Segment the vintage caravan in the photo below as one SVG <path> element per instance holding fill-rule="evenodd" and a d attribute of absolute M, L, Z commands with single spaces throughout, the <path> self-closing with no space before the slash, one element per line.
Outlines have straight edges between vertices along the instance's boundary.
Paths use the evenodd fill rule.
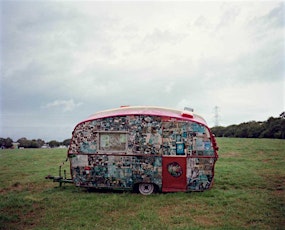
<path fill-rule="evenodd" d="M 143 106 L 126 106 L 115 109 L 98 112 L 75 126 L 67 155 L 70 162 L 71 180 L 61 177 L 47 177 L 61 183 L 69 181 L 80 187 L 95 188 L 103 188 L 129 190 L 136 190 L 145 195 L 151 194 L 155 191 L 167 192 L 186 191 L 203 191 L 209 189 L 213 184 L 215 163 L 218 158 L 216 140 L 203 118 L 187 110 L 181 111 L 167 108 Z"/>

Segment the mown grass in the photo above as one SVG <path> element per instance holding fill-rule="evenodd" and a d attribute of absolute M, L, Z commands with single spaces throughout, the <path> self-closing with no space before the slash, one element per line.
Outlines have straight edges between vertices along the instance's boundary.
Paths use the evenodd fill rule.
<path fill-rule="evenodd" d="M 7 229 L 203 229 L 207 228 L 218 229 L 282 229 L 285 225 L 285 144 L 285 140 L 223 138 L 219 138 L 218 142 L 220 149 L 219 153 L 220 157 L 216 164 L 215 183 L 213 188 L 209 191 L 194 193 L 178 193 L 156 194 L 149 196 L 143 196 L 137 193 L 109 191 L 89 192 L 83 189 L 77 188 L 70 183 L 59 189 L 56 184 L 45 180 L 44 177 L 49 174 L 58 175 L 58 165 L 66 159 L 66 150 L 58 149 L 0 150 L 0 164 L 1 168 L 0 179 L 1 190 L 0 203 L 0 229 Z M 64 168 L 69 169 L 69 165 L 65 163 Z"/>

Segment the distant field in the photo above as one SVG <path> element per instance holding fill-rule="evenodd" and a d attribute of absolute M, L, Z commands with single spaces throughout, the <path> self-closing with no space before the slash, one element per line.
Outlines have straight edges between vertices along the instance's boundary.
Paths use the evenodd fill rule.
<path fill-rule="evenodd" d="M 88 192 L 71 184 L 67 184 L 62 188 L 58 188 L 56 184 L 43 178 L 49 174 L 58 175 L 58 165 L 66 159 L 66 149 L 34 149 L 12 150 L 0 150 L 0 229 L 135 229 L 203 229 L 207 228 L 220 229 L 285 229 L 285 140 L 266 139 L 217 138 L 220 149 L 215 174 L 215 184 L 211 190 L 203 192 L 156 194 L 148 196 L 127 192 Z M 68 161 L 63 167 L 69 169 Z"/>

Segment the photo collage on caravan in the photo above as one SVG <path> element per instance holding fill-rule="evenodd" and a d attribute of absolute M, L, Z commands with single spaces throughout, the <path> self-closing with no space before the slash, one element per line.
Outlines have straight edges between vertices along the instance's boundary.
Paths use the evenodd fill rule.
<path fill-rule="evenodd" d="M 162 184 L 162 156 L 187 156 L 187 178 L 188 190 L 197 190 L 206 189 L 210 184 L 213 177 L 214 157 L 214 151 L 212 146 L 208 129 L 204 126 L 194 122 L 159 116 L 139 115 L 129 115 L 127 116 L 122 116 L 102 118 L 81 123 L 75 127 L 68 155 L 71 159 L 72 167 L 71 169 L 74 180 L 77 186 L 96 187 L 127 188 L 131 188 L 134 183 L 142 182 L 155 183 L 161 188 Z"/>

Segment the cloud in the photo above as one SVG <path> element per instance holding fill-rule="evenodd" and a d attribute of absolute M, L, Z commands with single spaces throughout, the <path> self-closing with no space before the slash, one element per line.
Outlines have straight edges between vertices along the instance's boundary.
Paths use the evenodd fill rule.
<path fill-rule="evenodd" d="M 2 56 L 1 89 L 1 112 L 0 133 L 4 135 L 17 136 L 44 136 L 51 139 L 55 129 L 62 128 L 57 134 L 61 139 L 71 136 L 69 132 L 76 123 L 97 111 L 125 105 L 157 105 L 177 108 L 192 107 L 212 124 L 213 110 L 214 106 L 220 106 L 223 126 L 251 119 L 261 119 L 280 113 L 284 108 L 279 99 L 284 97 L 284 65 L 284 25 L 283 20 L 284 4 L 276 2 L 239 2 L 229 3 L 209 2 L 205 3 L 193 2 L 99 2 L 95 1 L 73 2 L 59 2 L 47 1 L 43 3 L 14 1 L 10 2 L 6 1 L 2 4 L 3 10 Z M 264 101 L 270 104 L 268 112 L 264 110 Z"/>
<path fill-rule="evenodd" d="M 272 8 L 268 8 L 268 12 L 262 14 L 262 15 L 255 16 L 248 22 L 249 26 L 256 27 L 256 29 L 260 31 L 260 32 L 264 31 L 265 33 L 264 29 L 271 30 L 273 30 L 277 28 L 284 28 L 284 14 L 285 8 L 284 3 L 278 3 L 278 5 L 274 5 Z"/>
<path fill-rule="evenodd" d="M 61 111 L 68 112 L 72 111 L 74 110 L 82 104 L 83 103 L 75 103 L 73 99 L 68 99 L 70 100 L 56 100 L 52 102 L 45 104 L 47 105 L 42 106 L 42 108 L 47 109 L 59 108 L 63 110 Z"/>

